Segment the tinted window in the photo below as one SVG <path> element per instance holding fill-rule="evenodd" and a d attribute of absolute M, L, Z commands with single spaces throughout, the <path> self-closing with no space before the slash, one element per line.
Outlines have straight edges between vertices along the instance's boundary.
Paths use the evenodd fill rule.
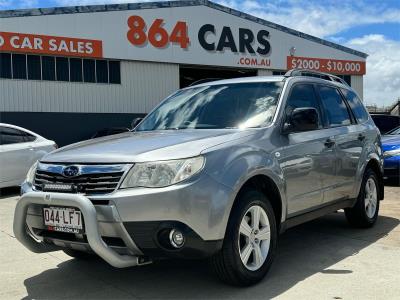
<path fill-rule="evenodd" d="M 379 129 L 382 134 L 384 134 L 387 132 L 400 125 L 400 116 L 388 115 L 371 115 L 372 118 L 375 124 Z"/>
<path fill-rule="evenodd" d="M 82 82 L 83 78 L 82 71 L 82 59 L 76 58 L 71 58 L 70 61 L 70 80 L 73 82 Z"/>
<path fill-rule="evenodd" d="M 46 56 L 42 56 L 42 76 L 43 80 L 49 80 L 54 81 L 55 79 L 55 59 L 54 57 Z"/>
<path fill-rule="evenodd" d="M 368 114 L 364 106 L 361 101 L 354 92 L 348 90 L 342 89 L 342 91 L 345 96 L 350 107 L 353 112 L 354 116 L 355 116 L 359 123 L 361 123 L 367 120 L 368 120 Z"/>
<path fill-rule="evenodd" d="M 25 133 L 19 130 L 11 128 L 5 127 L 0 127 L 0 144 L 3 145 L 19 143 L 21 143 L 25 142 Z"/>
<path fill-rule="evenodd" d="M 303 108 L 308 107 L 315 108 L 319 115 L 319 127 L 321 127 L 321 117 L 320 110 L 318 102 L 313 86 L 309 84 L 295 84 L 292 89 L 289 97 L 286 104 L 286 115 L 290 115 L 292 111 L 296 108 Z"/>
<path fill-rule="evenodd" d="M 107 61 L 105 60 L 96 60 L 96 74 L 97 82 L 100 83 L 108 83 L 108 72 Z"/>
<path fill-rule="evenodd" d="M 400 127 L 396 127 L 398 128 L 393 129 L 389 132 L 387 132 L 387 134 L 392 135 L 400 135 Z"/>
<path fill-rule="evenodd" d="M 31 142 L 36 140 L 36 137 L 30 134 L 26 133 L 25 136 L 25 141 L 27 142 Z"/>
<path fill-rule="evenodd" d="M 7 53 L 0 53 L 0 78 L 9 78 L 13 77 L 11 75 L 11 54 Z"/>
<path fill-rule="evenodd" d="M 27 56 L 28 70 L 28 79 L 35 80 L 40 80 L 41 78 L 41 69 L 40 56 L 30 55 Z"/>
<path fill-rule="evenodd" d="M 84 59 L 83 62 L 84 81 L 85 82 L 90 82 L 94 83 L 95 81 L 95 61 L 91 59 Z"/>
<path fill-rule="evenodd" d="M 26 55 L 22 54 L 13 54 L 12 57 L 12 62 L 13 78 L 16 79 L 25 79 L 27 78 L 26 61 Z"/>
<path fill-rule="evenodd" d="M 121 83 L 120 70 L 120 62 L 118 61 L 109 61 L 109 81 L 110 83 L 119 84 Z"/>
<path fill-rule="evenodd" d="M 324 86 L 320 86 L 319 91 L 324 109 L 326 115 L 330 126 L 334 127 L 335 126 L 349 125 L 351 122 L 347 107 L 340 94 L 338 90 L 334 88 Z"/>
<path fill-rule="evenodd" d="M 69 81 L 69 67 L 68 58 L 61 57 L 57 57 L 56 60 L 56 77 L 58 81 Z"/>

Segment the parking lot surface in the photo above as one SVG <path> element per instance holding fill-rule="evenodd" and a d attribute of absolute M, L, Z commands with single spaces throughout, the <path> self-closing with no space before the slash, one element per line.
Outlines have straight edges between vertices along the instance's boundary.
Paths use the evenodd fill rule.
<path fill-rule="evenodd" d="M 400 299 L 400 187 L 386 187 L 386 199 L 381 204 L 380 216 L 375 227 L 361 230 L 349 227 L 342 212 L 335 213 L 289 230 L 280 237 L 277 257 L 267 277 L 256 286 L 248 288 L 234 288 L 220 283 L 204 262 L 180 261 L 164 261 L 146 266 L 127 269 L 115 269 L 99 259 L 84 261 L 72 259 L 60 251 L 46 254 L 34 254 L 23 247 L 13 236 L 12 225 L 14 209 L 18 196 L 18 190 L 3 190 L 0 199 L 0 299 L 128 299 L 266 299 L 270 298 L 285 299 Z"/>

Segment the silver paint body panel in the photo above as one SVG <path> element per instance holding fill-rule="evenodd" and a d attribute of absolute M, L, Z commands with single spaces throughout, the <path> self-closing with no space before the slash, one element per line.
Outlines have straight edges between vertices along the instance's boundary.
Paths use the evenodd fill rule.
<path fill-rule="evenodd" d="M 357 197 L 364 171 L 369 160 L 374 159 L 382 166 L 382 154 L 380 150 L 380 135 L 371 119 L 361 124 L 283 135 L 281 129 L 286 100 L 291 86 L 297 82 L 321 83 L 328 84 L 324 79 L 303 77 L 293 77 L 285 80 L 285 84 L 274 120 L 270 126 L 263 128 L 207 130 L 176 130 L 145 132 L 133 132 L 91 140 L 64 147 L 44 157 L 41 161 L 47 164 L 130 164 L 144 162 L 187 158 L 201 155 L 205 156 L 205 165 L 202 171 L 188 180 L 172 186 L 161 188 L 141 188 L 119 189 L 110 194 L 90 196 L 90 200 L 108 200 L 115 208 L 123 222 L 156 221 L 170 220 L 182 222 L 190 227 L 204 240 L 219 240 L 224 238 L 228 221 L 234 201 L 241 187 L 251 178 L 258 175 L 266 176 L 275 184 L 279 192 L 282 209 L 282 215 L 277 218 L 281 223 L 291 217 L 341 199 L 353 199 Z M 330 149 L 323 144 L 327 138 L 335 140 L 336 144 Z M 270 82 L 272 78 L 243 79 L 244 82 L 265 80 Z M 366 136 L 362 143 L 356 138 L 361 131 Z M 330 85 L 342 88 L 349 88 L 333 81 Z M 31 191 L 31 187 L 27 183 L 23 187 L 24 192 Z M 105 225 L 99 220 L 100 230 L 106 230 Z M 273 80 L 284 80 L 281 76 Z M 237 78 L 231 82 L 241 82 Z"/>

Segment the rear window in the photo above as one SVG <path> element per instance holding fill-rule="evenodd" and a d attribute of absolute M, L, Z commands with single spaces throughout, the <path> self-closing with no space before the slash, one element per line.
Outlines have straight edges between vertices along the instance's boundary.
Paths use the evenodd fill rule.
<path fill-rule="evenodd" d="M 25 138 L 25 133 L 19 130 L 13 128 L 5 127 L 0 127 L 0 145 L 6 145 L 10 144 L 23 143 L 26 141 Z"/>
<path fill-rule="evenodd" d="M 365 122 L 368 118 L 368 114 L 364 106 L 361 101 L 355 93 L 349 90 L 343 89 L 342 90 L 342 91 L 349 104 L 350 107 L 354 115 L 359 123 Z"/>

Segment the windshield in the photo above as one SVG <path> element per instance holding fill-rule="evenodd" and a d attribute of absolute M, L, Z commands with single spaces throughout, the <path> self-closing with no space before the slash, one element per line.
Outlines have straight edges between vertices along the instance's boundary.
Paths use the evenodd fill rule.
<path fill-rule="evenodd" d="M 266 126 L 271 122 L 275 114 L 278 101 L 282 88 L 284 82 L 263 82 L 261 83 L 242 83 L 206 86 L 196 87 L 180 90 L 165 100 L 162 104 L 146 117 L 136 130 L 140 131 L 163 130 L 186 129 L 211 129 L 234 128 L 244 128 Z"/>

